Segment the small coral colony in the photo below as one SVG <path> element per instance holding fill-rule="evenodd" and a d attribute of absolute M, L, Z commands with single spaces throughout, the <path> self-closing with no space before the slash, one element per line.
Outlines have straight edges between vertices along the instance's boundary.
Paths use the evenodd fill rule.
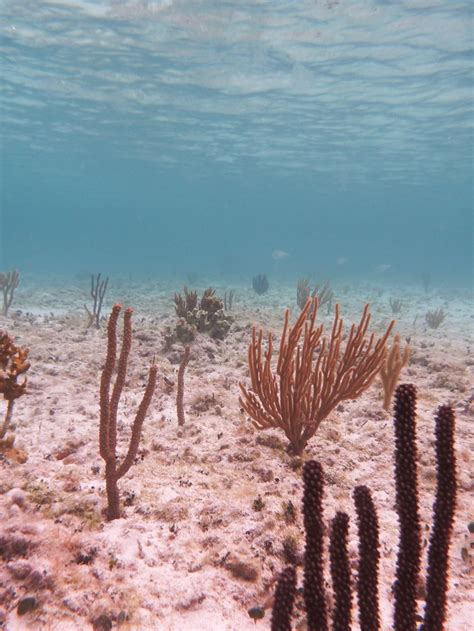
<path fill-rule="evenodd" d="M 454 444 L 454 414 L 450 406 L 441 406 L 435 414 L 434 449 L 437 467 L 431 536 L 427 549 L 427 562 L 422 564 L 423 555 L 417 477 L 416 390 L 412 384 L 397 385 L 401 371 L 410 358 L 410 347 L 393 334 L 394 321 L 379 335 L 370 331 L 371 315 L 367 304 L 358 322 L 345 331 L 338 304 L 333 305 L 333 291 L 328 283 L 311 290 L 307 279 L 300 280 L 295 293 L 300 312 L 292 325 L 288 309 L 284 314 L 277 353 L 273 334 L 254 327 L 250 335 L 247 361 L 249 377 L 240 384 L 239 407 L 256 429 L 279 429 L 286 435 L 288 451 L 301 459 L 303 475 L 303 509 L 305 536 L 302 591 L 297 590 L 296 564 L 289 563 L 276 578 L 270 625 L 273 631 L 291 631 L 297 605 L 305 613 L 307 630 L 349 630 L 357 618 L 361 631 L 375 631 L 382 628 L 379 601 L 379 526 L 376 503 L 368 486 L 356 486 L 353 496 L 357 520 L 358 560 L 356 580 L 352 580 L 348 544 L 349 515 L 339 511 L 330 524 L 328 551 L 324 546 L 323 468 L 319 462 L 305 457 L 305 449 L 323 421 L 344 401 L 357 398 L 379 377 L 384 389 L 384 409 L 393 410 L 394 436 L 395 503 L 399 526 L 399 539 L 393 591 L 393 628 L 397 631 L 432 631 L 446 629 L 448 559 L 456 499 L 456 474 Z M 157 383 L 157 366 L 154 360 L 150 364 L 145 387 L 132 422 L 127 453 L 117 454 L 117 433 L 124 430 L 117 420 L 120 399 L 127 382 L 127 365 L 132 343 L 132 310 L 115 304 L 107 318 L 101 314 L 109 280 L 91 276 L 92 307 L 86 307 L 86 327 L 108 329 L 99 389 L 98 450 L 104 462 L 106 501 L 103 519 L 114 520 L 122 516 L 119 483 L 136 461 L 142 431 Z M 234 299 L 232 290 L 219 299 L 212 287 L 205 290 L 201 296 L 185 287 L 183 294 L 174 294 L 176 324 L 165 331 L 165 348 L 180 342 L 183 346 L 177 381 L 177 425 L 185 425 L 183 398 L 186 367 L 195 336 L 206 335 L 223 341 L 235 320 L 231 313 Z M 0 331 L 0 390 L 6 405 L 0 432 L 0 451 L 2 459 L 18 459 L 12 429 L 15 401 L 28 392 L 28 352 L 8 331 Z M 20 278 L 17 271 L 0 274 L 4 316 L 9 313 Z M 265 275 L 258 275 L 251 284 L 256 295 L 264 294 L 270 285 Z M 328 331 L 316 321 L 323 306 L 335 315 Z M 441 310 L 426 313 L 426 324 L 436 329 L 446 316 Z M 424 581 L 425 612 L 421 620 L 417 608 L 420 581 Z M 257 606 L 247 612 L 256 622 L 265 612 Z M 331 581 L 325 581 L 326 552 Z M 398 313 L 400 305 L 391 301 L 392 313 Z M 420 577 L 422 567 L 426 567 L 426 576 Z"/>

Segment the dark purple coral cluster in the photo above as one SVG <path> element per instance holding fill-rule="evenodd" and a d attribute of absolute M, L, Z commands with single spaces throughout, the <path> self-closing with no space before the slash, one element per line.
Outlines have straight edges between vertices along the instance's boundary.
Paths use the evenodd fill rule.
<path fill-rule="evenodd" d="M 330 539 L 330 564 L 335 606 L 329 612 L 327 606 L 324 580 L 323 511 L 323 471 L 319 462 L 310 461 L 305 464 L 303 472 L 304 487 L 303 508 L 306 537 L 304 572 L 304 595 L 308 631 L 327 631 L 331 621 L 331 628 L 337 631 L 349 631 L 351 622 L 351 608 L 352 602 L 350 569 L 347 548 L 349 517 L 344 513 L 338 513 L 332 523 Z M 418 504 L 416 430 L 416 391 L 413 385 L 400 385 L 396 392 L 394 408 L 396 505 L 400 527 L 399 544 L 394 592 L 395 601 L 393 627 L 394 631 L 416 631 L 419 619 L 417 609 L 417 591 L 421 562 L 421 543 Z M 437 486 L 433 512 L 433 528 L 429 547 L 426 586 L 426 603 L 422 631 L 441 631 L 445 628 L 449 546 L 451 538 L 456 500 L 456 465 L 454 443 L 454 414 L 450 406 L 441 406 L 436 414 L 436 440 Z M 380 563 L 378 516 L 368 487 L 358 486 L 354 492 L 359 542 L 359 562 L 357 582 L 357 594 L 360 631 L 379 631 L 381 627 L 379 604 L 378 569 Z M 294 569 L 286 568 L 282 573 L 275 596 L 272 631 L 290 631 L 296 581 Z M 284 611 L 284 625 L 277 624 L 276 612 Z"/>

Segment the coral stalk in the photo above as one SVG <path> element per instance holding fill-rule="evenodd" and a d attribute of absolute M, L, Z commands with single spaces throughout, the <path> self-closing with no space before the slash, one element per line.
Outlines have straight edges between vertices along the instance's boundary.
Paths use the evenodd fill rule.
<path fill-rule="evenodd" d="M 190 347 L 185 345 L 184 351 L 179 368 L 178 373 L 177 398 L 176 400 L 177 408 L 178 426 L 183 426 L 185 422 L 184 405 L 184 373 L 189 360 L 190 354 Z"/>
<path fill-rule="evenodd" d="M 273 610 L 272 608 L 271 631 L 291 631 L 291 621 L 296 590 L 296 572 L 294 566 L 288 566 L 280 574 L 275 592 Z"/>
<path fill-rule="evenodd" d="M 322 502 L 324 485 L 323 478 L 323 471 L 320 463 L 315 461 L 309 461 L 304 464 L 303 473 L 304 486 L 303 499 L 303 506 L 304 524 L 306 535 L 304 570 L 304 598 L 307 614 L 308 631 L 327 631 L 328 627 L 323 565 L 324 552 L 323 543 L 324 524 L 323 519 L 323 506 Z"/>
<path fill-rule="evenodd" d="M 441 406 L 438 410 L 436 417 L 436 442 L 437 484 L 435 500 L 433 507 L 433 527 L 428 554 L 428 562 L 426 592 L 426 604 L 423 631 L 443 631 L 446 618 L 446 595 L 447 589 L 450 539 L 452 534 L 457 491 L 456 472 L 456 463 L 454 445 L 454 436 L 455 422 L 453 410 L 448 406 Z"/>
<path fill-rule="evenodd" d="M 360 631 L 380 631 L 379 597 L 378 592 L 378 569 L 380 556 L 379 547 L 379 528 L 377 515 L 370 491 L 367 486 L 357 486 L 354 491 L 353 496 L 357 514 L 359 546 L 358 545 L 359 557 L 357 587 Z"/>
<path fill-rule="evenodd" d="M 417 631 L 417 604 L 416 599 L 418 578 L 421 560 L 421 535 L 418 505 L 416 431 L 416 388 L 410 384 L 403 384 L 396 389 L 394 409 L 395 443 L 395 470 L 396 504 L 400 527 L 399 544 L 394 592 L 395 597 L 394 618 L 394 631 Z"/>
<path fill-rule="evenodd" d="M 116 453 L 117 435 L 117 416 L 119 401 L 125 382 L 128 358 L 130 352 L 132 339 L 132 309 L 126 309 L 124 315 L 124 324 L 122 346 L 118 363 L 116 380 L 110 395 L 112 377 L 116 362 L 117 348 L 117 324 L 122 306 L 115 304 L 108 321 L 108 339 L 106 360 L 101 379 L 100 390 L 100 421 L 99 442 L 100 454 L 105 461 L 106 492 L 108 501 L 107 518 L 111 520 L 120 518 L 120 502 L 117 482 L 129 470 L 135 459 L 137 454 L 143 423 L 155 389 L 157 373 L 157 368 L 154 363 L 150 367 L 147 385 L 133 423 L 131 436 L 128 451 L 122 463 L 118 466 Z"/>
<path fill-rule="evenodd" d="M 342 512 L 338 512 L 332 522 L 330 538 L 330 565 L 331 575 L 335 599 L 332 615 L 332 631 L 350 631 L 351 625 L 351 608 L 352 604 L 351 583 L 351 576 L 348 551 L 348 542 L 349 518 L 347 514 Z"/>

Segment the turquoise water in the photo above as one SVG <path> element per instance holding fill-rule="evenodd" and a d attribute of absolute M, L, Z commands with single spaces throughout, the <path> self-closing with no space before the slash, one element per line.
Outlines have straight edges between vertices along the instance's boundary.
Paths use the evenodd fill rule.
<path fill-rule="evenodd" d="M 425 274 L 458 286 L 472 282 L 473 133 L 472 2 L 451 0 L 210 1 L 1 0 L 1 234 L 0 269 L 76 274 L 82 270 L 164 276 L 195 273 L 242 279 L 263 272 L 275 277 L 290 278 L 308 274 L 328 278 L 375 277 L 413 282 Z"/>

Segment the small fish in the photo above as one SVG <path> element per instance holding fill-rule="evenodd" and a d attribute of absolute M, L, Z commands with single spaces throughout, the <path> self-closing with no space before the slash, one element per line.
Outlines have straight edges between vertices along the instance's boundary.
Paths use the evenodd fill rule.
<path fill-rule="evenodd" d="M 349 260 L 345 257 L 340 257 L 336 260 L 336 264 L 339 265 L 343 265 L 347 263 L 348 261 Z"/>
<path fill-rule="evenodd" d="M 275 260 L 281 260 L 289 257 L 290 256 L 288 252 L 278 249 L 277 249 L 272 252 L 272 259 Z"/>
<path fill-rule="evenodd" d="M 383 273 L 387 271 L 391 268 L 391 265 L 389 264 L 379 264 L 375 269 L 376 273 Z"/>

